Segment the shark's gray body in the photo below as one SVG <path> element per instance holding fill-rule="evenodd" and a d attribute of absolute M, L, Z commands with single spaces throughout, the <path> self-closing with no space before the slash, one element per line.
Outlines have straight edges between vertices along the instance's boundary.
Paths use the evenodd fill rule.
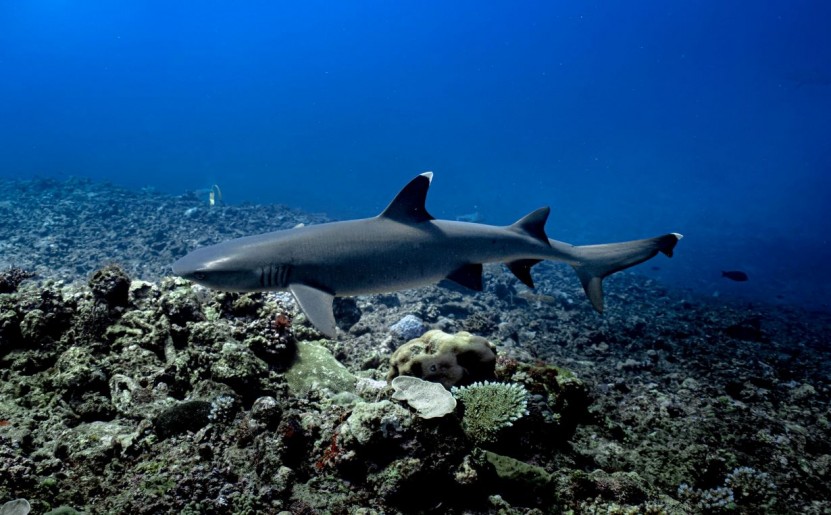
<path fill-rule="evenodd" d="M 333 297 L 379 293 L 417 287 L 448 279 L 475 290 L 482 290 L 482 263 L 506 263 L 513 273 L 527 285 L 532 286 L 530 267 L 544 259 L 566 262 L 575 268 L 587 294 L 598 311 L 602 311 L 602 278 L 612 273 L 642 262 L 662 252 L 669 256 L 681 235 L 673 233 L 655 238 L 606 245 L 576 246 L 548 239 L 544 231 L 549 208 L 538 209 L 510 226 L 502 227 L 458 221 L 437 220 L 428 214 L 424 205 L 432 174 L 428 172 L 413 179 L 381 214 L 373 218 L 321 224 L 235 239 L 195 250 L 173 264 L 174 273 L 208 287 L 226 291 L 290 290 L 313 325 L 326 336 L 333 337 L 337 331 L 332 306 Z"/>

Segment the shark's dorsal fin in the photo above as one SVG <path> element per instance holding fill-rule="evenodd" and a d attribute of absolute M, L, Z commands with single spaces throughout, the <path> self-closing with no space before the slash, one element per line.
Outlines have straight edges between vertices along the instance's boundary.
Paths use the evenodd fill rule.
<path fill-rule="evenodd" d="M 426 211 L 425 205 L 426 197 L 433 176 L 432 172 L 424 172 L 409 182 L 396 196 L 379 217 L 390 219 L 402 223 L 413 224 L 432 220 L 435 218 Z"/>
<path fill-rule="evenodd" d="M 513 224 L 509 226 L 509 229 L 531 236 L 548 246 L 550 246 L 544 227 L 550 212 L 550 207 L 543 207 L 532 212 L 522 218 Z"/>
<path fill-rule="evenodd" d="M 480 263 L 464 265 L 456 269 L 446 276 L 447 279 L 472 290 L 477 291 L 483 291 L 483 280 L 482 276 L 483 272 L 483 267 Z"/>
<path fill-rule="evenodd" d="M 309 320 L 316 329 L 328 338 L 334 338 L 336 335 L 336 324 L 333 309 L 333 305 L 334 295 L 319 289 L 305 285 L 296 283 L 290 285 L 289 288 L 303 311 Z"/>

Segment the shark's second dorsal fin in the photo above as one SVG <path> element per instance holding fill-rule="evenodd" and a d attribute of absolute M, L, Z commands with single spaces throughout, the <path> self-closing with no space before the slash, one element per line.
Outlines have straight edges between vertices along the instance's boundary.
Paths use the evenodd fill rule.
<path fill-rule="evenodd" d="M 379 216 L 403 223 L 418 223 L 435 219 L 426 210 L 425 206 L 426 196 L 433 176 L 432 172 L 424 172 L 409 182 L 396 196 L 386 208 Z"/>
<path fill-rule="evenodd" d="M 522 218 L 513 224 L 509 226 L 510 229 L 533 237 L 548 246 L 550 245 L 544 227 L 550 212 L 550 207 L 543 207 L 532 212 Z"/>

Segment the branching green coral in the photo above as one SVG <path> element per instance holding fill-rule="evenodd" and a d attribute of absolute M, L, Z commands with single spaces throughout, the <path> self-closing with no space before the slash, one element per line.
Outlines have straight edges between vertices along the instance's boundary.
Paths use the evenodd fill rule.
<path fill-rule="evenodd" d="M 463 404 L 465 409 L 462 424 L 464 431 L 471 439 L 480 444 L 494 441 L 500 431 L 504 428 L 512 425 L 514 421 L 527 414 L 527 407 L 528 393 L 524 386 L 517 384 L 486 382 L 479 382 L 463 387 L 451 389 L 452 393 Z"/>

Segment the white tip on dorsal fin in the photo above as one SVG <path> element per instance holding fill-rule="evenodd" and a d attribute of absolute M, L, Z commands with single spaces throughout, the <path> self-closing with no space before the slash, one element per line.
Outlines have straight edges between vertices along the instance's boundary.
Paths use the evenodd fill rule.
<path fill-rule="evenodd" d="M 415 224 L 435 219 L 426 210 L 425 206 L 426 196 L 433 176 L 433 172 L 424 172 L 413 179 L 401 190 L 386 208 L 379 216 L 383 218 L 391 219 L 404 224 Z"/>

